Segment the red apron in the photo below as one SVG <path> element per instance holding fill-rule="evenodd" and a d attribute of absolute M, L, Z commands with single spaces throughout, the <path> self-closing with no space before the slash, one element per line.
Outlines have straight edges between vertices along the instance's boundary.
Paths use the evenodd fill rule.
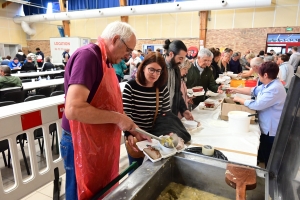
<path fill-rule="evenodd" d="M 119 175 L 119 167 L 120 145 L 121 131 L 117 125 L 113 124 L 87 124 L 76 121 L 70 121 L 71 132 L 73 140 L 75 169 L 76 175 L 78 196 L 78 200 L 89 199 L 111 181 Z M 106 53 L 104 44 L 99 38 L 98 42 L 101 49 L 102 55 L 103 77 L 95 95 L 90 104 L 98 109 L 118 112 L 123 114 L 123 108 L 121 92 L 117 78 L 114 69 L 107 66 L 106 62 Z"/>

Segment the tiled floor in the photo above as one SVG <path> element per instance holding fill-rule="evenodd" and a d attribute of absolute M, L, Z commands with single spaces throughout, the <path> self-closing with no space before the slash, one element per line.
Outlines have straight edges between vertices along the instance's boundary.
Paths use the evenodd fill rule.
<path fill-rule="evenodd" d="M 53 199 L 53 182 L 50 182 L 36 191 L 23 198 L 22 200 L 38 200 L 36 199 L 43 200 Z M 127 157 L 127 154 L 126 149 L 124 144 L 121 145 L 120 161 L 119 168 L 119 172 L 121 172 L 125 170 L 129 165 Z M 65 199 L 65 174 L 61 175 L 62 181 L 60 196 L 60 199 L 63 200 Z M 127 177 L 126 175 L 121 181 L 125 180 Z"/>

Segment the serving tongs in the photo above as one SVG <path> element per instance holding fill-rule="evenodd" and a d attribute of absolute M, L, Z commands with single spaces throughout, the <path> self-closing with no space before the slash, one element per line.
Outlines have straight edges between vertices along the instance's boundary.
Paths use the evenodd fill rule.
<path fill-rule="evenodd" d="M 173 133 L 174 134 L 170 136 L 166 136 L 158 137 L 154 135 L 139 128 L 137 128 L 134 130 L 140 133 L 151 137 L 157 140 L 162 144 L 163 142 L 163 146 L 167 147 L 168 148 L 173 148 L 177 146 L 178 144 L 178 138 L 177 134 Z M 171 145 L 167 142 L 165 141 L 164 137 L 170 137 L 172 139 L 173 145 Z"/>

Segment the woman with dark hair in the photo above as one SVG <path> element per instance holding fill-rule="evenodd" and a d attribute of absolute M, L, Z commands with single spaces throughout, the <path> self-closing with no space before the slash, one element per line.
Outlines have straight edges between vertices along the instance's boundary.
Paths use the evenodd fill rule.
<path fill-rule="evenodd" d="M 213 53 L 213 59 L 211 65 L 211 66 L 213 70 L 213 74 L 215 81 L 219 76 L 219 74 L 222 74 L 221 69 L 218 65 L 218 61 L 219 62 L 221 58 L 221 54 L 219 50 L 218 52 L 218 50 L 214 48 L 210 48 L 209 50 Z"/>
<path fill-rule="evenodd" d="M 256 99 L 246 100 L 240 97 L 236 97 L 232 100 L 246 106 L 251 109 L 257 110 L 258 114 L 258 118 L 261 132 L 259 151 L 262 154 L 258 156 L 264 159 L 265 166 L 267 166 L 268 161 L 278 126 L 281 115 L 286 97 L 286 92 L 281 81 L 277 77 L 279 70 L 278 65 L 274 62 L 264 62 L 258 70 L 259 78 L 262 84 L 253 88 L 231 88 L 232 93 L 240 93 L 244 94 L 251 95 Z"/>
<path fill-rule="evenodd" d="M 146 131 L 151 131 L 153 123 L 156 110 L 156 87 L 159 91 L 159 103 L 158 114 L 170 111 L 170 99 L 168 90 L 166 84 L 168 74 L 166 64 L 164 59 L 160 53 L 156 52 L 151 53 L 147 54 L 142 62 L 139 66 L 135 80 L 131 80 L 126 83 L 123 93 L 123 105 L 125 114 L 129 117 L 142 129 Z M 140 155 L 137 153 L 137 155 L 129 154 L 131 151 L 139 152 L 135 144 L 137 140 L 130 132 L 125 132 L 126 142 L 126 146 L 128 153 L 128 156 L 130 164 L 134 161 L 137 161 L 140 166 L 143 161 L 143 154 Z"/>

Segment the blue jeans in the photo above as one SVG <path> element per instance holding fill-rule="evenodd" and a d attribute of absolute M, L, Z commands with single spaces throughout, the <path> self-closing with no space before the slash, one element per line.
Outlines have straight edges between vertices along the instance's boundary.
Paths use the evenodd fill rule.
<path fill-rule="evenodd" d="M 130 165 L 135 161 L 136 161 L 138 165 L 137 168 L 142 165 L 144 158 L 145 157 L 139 158 L 135 158 L 131 157 L 128 153 L 129 165 Z M 129 173 L 129 175 L 135 171 L 133 170 L 132 169 Z"/>
<path fill-rule="evenodd" d="M 62 138 L 60 144 L 61 155 L 64 161 L 64 166 L 66 173 L 65 195 L 66 200 L 76 200 L 78 199 L 77 194 L 77 185 L 75 173 L 74 156 L 74 152 L 71 134 L 70 132 L 63 130 L 62 131 Z"/>

